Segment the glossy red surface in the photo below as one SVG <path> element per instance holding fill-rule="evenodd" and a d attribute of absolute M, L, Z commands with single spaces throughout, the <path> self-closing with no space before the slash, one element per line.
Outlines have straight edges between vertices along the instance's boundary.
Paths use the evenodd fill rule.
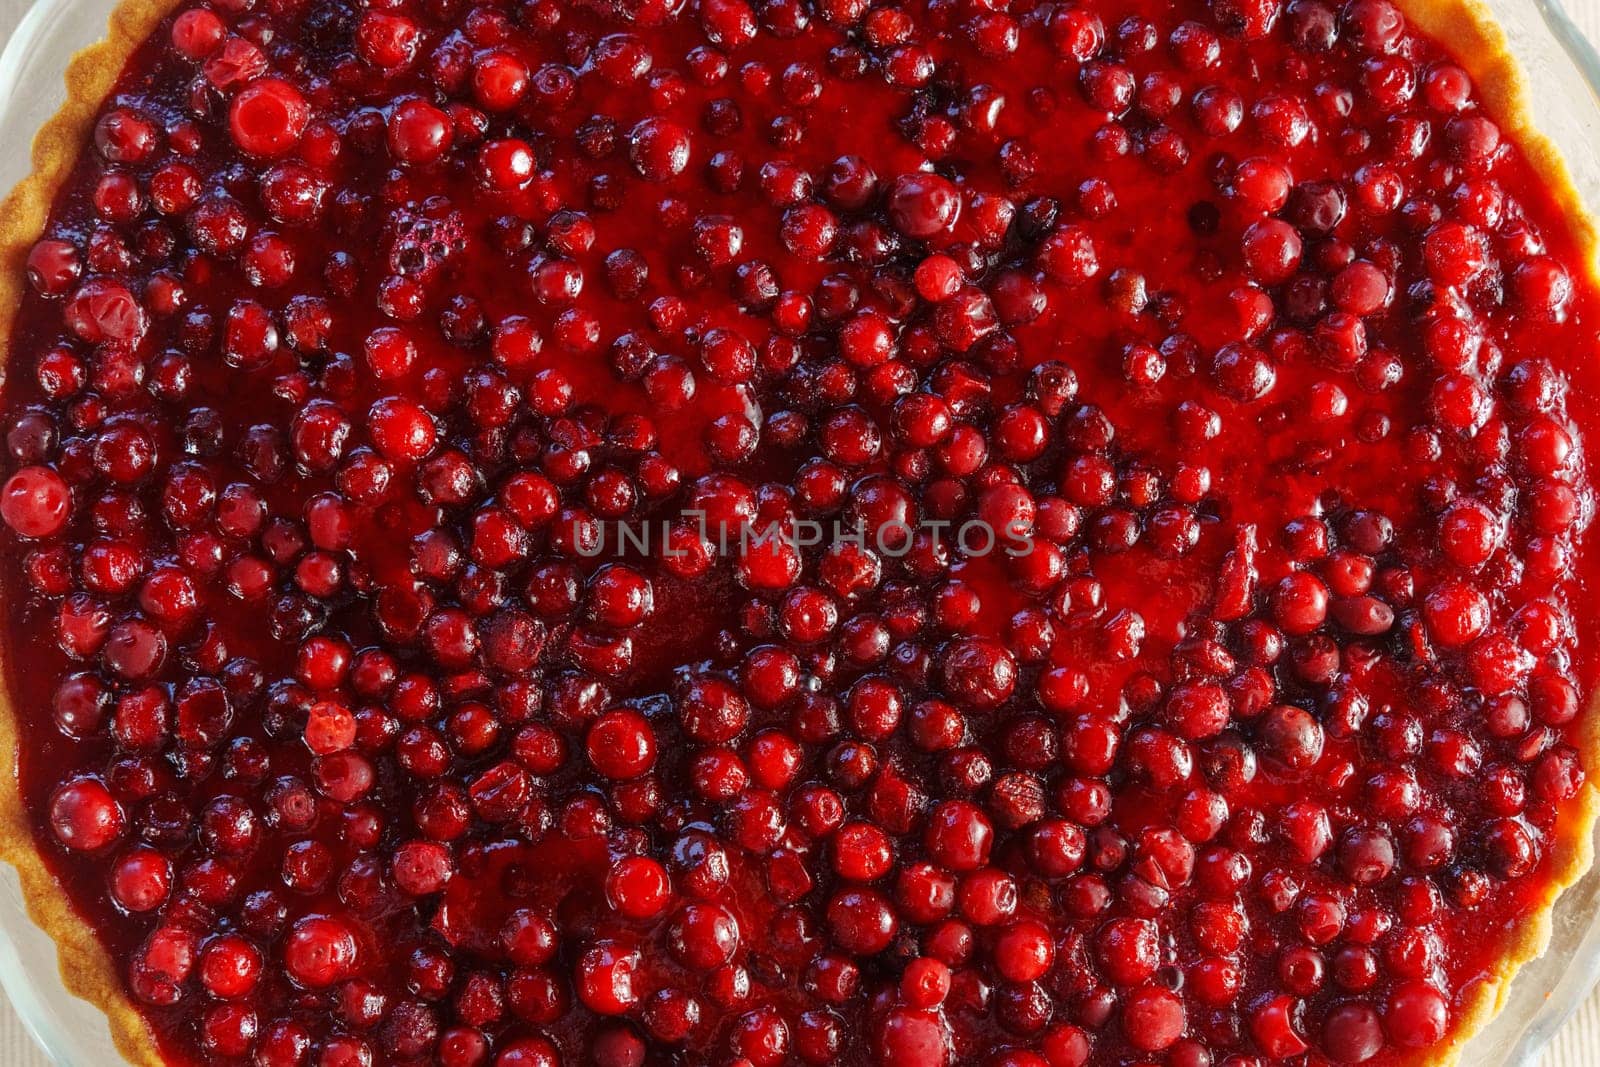
<path fill-rule="evenodd" d="M 1580 709 L 1595 686 L 1586 437 L 1595 420 L 1596 295 L 1549 189 L 1475 102 L 1467 77 L 1383 0 L 1043 3 L 595 5 L 234 0 L 180 11 L 132 58 L 34 253 L 4 385 L 6 676 L 22 732 L 21 781 L 40 847 L 175 1063 L 758 1063 L 1209 1064 L 1411 1062 L 1442 1040 L 1544 897 L 1581 788 Z M 697 509 L 720 521 L 910 523 L 910 550 L 826 544 L 726 558 L 578 550 L 595 529 L 676 530 Z M 963 551 L 933 524 L 975 521 L 1029 535 L 1031 553 Z"/>

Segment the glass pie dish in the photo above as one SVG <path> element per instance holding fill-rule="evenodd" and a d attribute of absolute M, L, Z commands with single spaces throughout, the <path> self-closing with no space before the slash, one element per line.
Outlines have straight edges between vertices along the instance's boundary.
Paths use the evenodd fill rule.
<path fill-rule="evenodd" d="M 1557 4 L 1535 0 L 1488 0 L 1488 6 L 1508 34 L 1510 48 L 1528 77 L 1535 124 L 1561 148 L 1584 202 L 1600 209 L 1600 58 L 1583 42 Z M 1592 921 L 1600 904 L 1600 874 L 1592 873 L 1562 897 L 1555 913 L 1550 949 L 1518 977 L 1498 1018 L 1467 1048 L 1465 1063 L 1530 1065 L 1600 974 L 1600 928 Z M 0 189 L 23 177 L 28 157 L 21 147 L 57 108 L 63 93 L 60 77 L 71 55 L 101 35 L 113 0 L 42 0 L 26 14 L 0 60 L 0 142 L 14 147 L 0 163 Z M 107 1064 L 118 1059 L 103 1018 L 95 1008 L 66 994 L 58 976 L 53 944 L 26 916 L 13 873 L 0 873 L 0 980 L 39 1043 L 61 1064 Z"/>

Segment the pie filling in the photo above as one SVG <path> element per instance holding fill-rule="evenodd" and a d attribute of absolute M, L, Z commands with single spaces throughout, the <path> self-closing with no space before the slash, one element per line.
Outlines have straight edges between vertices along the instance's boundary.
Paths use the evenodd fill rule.
<path fill-rule="evenodd" d="M 1526 954 L 1591 825 L 1583 731 L 1597 672 L 1586 433 L 1596 421 L 1599 298 L 1556 179 L 1498 126 L 1466 72 L 1387 1 L 947 0 L 869 7 L 867 0 L 218 1 L 174 10 L 127 60 L 30 250 L 6 359 L 0 583 L 20 797 L 35 847 L 150 1030 L 132 1035 L 173 1065 L 794 1064 L 1249 1067 L 1272 1063 L 1411 1064 L 1448 1057 Z"/>

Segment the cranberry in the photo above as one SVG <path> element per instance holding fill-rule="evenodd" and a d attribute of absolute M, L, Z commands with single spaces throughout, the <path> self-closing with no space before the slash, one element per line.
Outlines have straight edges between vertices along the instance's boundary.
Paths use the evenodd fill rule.
<path fill-rule="evenodd" d="M 623 914 L 634 919 L 648 919 L 660 913 L 668 903 L 670 896 L 670 884 L 665 868 L 659 863 L 645 857 L 626 857 L 613 866 L 607 877 L 607 897 L 613 907 Z"/>
<path fill-rule="evenodd" d="M 899 231 L 914 239 L 927 239 L 947 233 L 954 227 L 961 211 L 961 197 L 957 188 L 948 180 L 938 175 L 920 172 L 902 175 L 893 181 L 888 194 L 889 217 Z"/>
<path fill-rule="evenodd" d="M 655 736 L 647 720 L 636 712 L 624 708 L 607 713 L 596 720 L 589 729 L 586 746 L 590 762 L 605 777 L 615 779 L 635 778 L 649 770 L 655 761 Z"/>
<path fill-rule="evenodd" d="M 325 988 L 349 975 L 355 965 L 358 954 L 357 940 L 348 927 L 339 920 L 322 916 L 309 916 L 296 922 L 287 935 L 283 951 L 284 966 L 292 979 L 309 988 Z"/>
<path fill-rule="evenodd" d="M 638 123 L 628 134 L 629 157 L 639 175 L 653 182 L 663 182 L 683 172 L 688 166 L 692 148 L 690 134 L 682 127 L 666 120 L 651 118 Z"/>
<path fill-rule="evenodd" d="M 1171 1047 L 1183 1033 L 1186 1025 L 1185 1011 L 1181 1000 L 1173 993 L 1160 987 L 1146 986 L 1132 992 L 1123 1008 L 1122 1027 L 1132 1047 L 1148 1052 L 1160 1051 Z"/>
<path fill-rule="evenodd" d="M 152 848 L 140 847 L 131 850 L 118 859 L 112 873 L 112 892 L 119 904 L 132 912 L 145 912 L 159 907 L 166 899 L 170 891 L 172 878 L 171 865 L 164 855 Z"/>
<path fill-rule="evenodd" d="M 181 54 L 191 60 L 202 60 L 221 44 L 226 31 L 225 25 L 217 15 L 207 9 L 197 8 L 181 12 L 175 20 L 171 32 L 172 44 Z"/>
<path fill-rule="evenodd" d="M 924 1010 L 897 1008 L 887 1014 L 875 1036 L 875 1051 L 881 1062 L 913 1065 L 934 1065 L 946 1062 L 950 1054 L 950 1038 L 945 1025 L 937 1014 Z"/>
<path fill-rule="evenodd" d="M 64 312 L 66 323 L 77 337 L 90 344 L 109 343 L 130 345 L 142 338 L 149 325 L 148 313 L 127 286 L 120 282 L 102 277 L 93 277 L 83 282 L 69 297 Z"/>
<path fill-rule="evenodd" d="M 1379 1014 L 1369 1004 L 1351 1003 L 1341 1006 L 1329 1015 L 1324 1025 L 1323 1046 L 1331 1056 L 1346 1062 L 1361 1063 L 1371 1059 L 1383 1049 L 1384 1035 Z"/>
<path fill-rule="evenodd" d="M 842 949 L 855 955 L 874 955 L 888 947 L 898 926 L 898 921 L 888 901 L 878 893 L 868 889 L 849 889 L 836 894 L 828 904 L 827 921 L 833 939 Z"/>
<path fill-rule="evenodd" d="M 1384 1029 L 1391 1039 L 1403 1047 L 1423 1047 L 1437 1041 L 1443 1036 L 1448 1020 L 1448 1008 L 1443 998 L 1436 990 L 1420 983 L 1412 983 L 1400 987 L 1391 995 L 1384 1013 Z"/>
<path fill-rule="evenodd" d="M 123 832 L 125 820 L 122 808 L 103 783 L 90 777 L 68 782 L 55 791 L 50 803 L 50 822 L 56 836 L 62 844 L 74 850 L 91 851 L 103 848 L 119 838 Z"/>
<path fill-rule="evenodd" d="M 979 639 L 967 639 L 954 644 L 945 654 L 943 670 L 946 685 L 952 694 L 980 708 L 990 708 L 1002 703 L 1012 695 L 1016 681 L 1016 664 L 1012 653 L 996 642 Z"/>
<path fill-rule="evenodd" d="M 424 164 L 437 160 L 448 148 L 453 137 L 453 128 L 448 115 L 437 107 L 421 99 L 403 101 L 392 113 L 387 124 L 387 144 L 392 155 L 401 162 Z"/>
<path fill-rule="evenodd" d="M 428 841 L 410 841 L 398 846 L 391 862 L 391 874 L 398 889 L 409 896 L 426 896 L 442 891 L 454 873 L 454 866 L 448 849 L 439 843 Z"/>
<path fill-rule="evenodd" d="M 248 995 L 255 987 L 261 975 L 262 961 L 260 953 L 250 942 L 236 935 L 224 935 L 209 941 L 201 957 L 200 965 L 201 980 L 210 994 L 221 999 L 237 999 Z"/>
<path fill-rule="evenodd" d="M 577 995 L 585 1006 L 600 1015 L 616 1015 L 627 1011 L 637 1000 L 638 994 L 634 987 L 635 973 L 641 964 L 639 952 L 610 943 L 601 943 L 588 950 L 579 961 L 577 975 Z"/>
<path fill-rule="evenodd" d="M 30 249 L 27 259 L 27 272 L 30 283 L 40 292 L 47 295 L 58 296 L 70 291 L 82 274 L 83 264 L 79 251 L 72 243 L 60 240 L 46 239 L 38 242 Z"/>
<path fill-rule="evenodd" d="M 64 528 L 70 516 L 72 502 L 68 486 L 56 472 L 46 467 L 34 466 L 24 468 L 11 476 L 0 491 L 0 517 L 19 535 L 30 538 L 44 538 L 54 535 Z"/>
<path fill-rule="evenodd" d="M 284 79 L 264 78 L 251 83 L 234 98 L 229 109 L 229 129 L 234 141 L 242 151 L 256 156 L 273 157 L 285 154 L 298 144 L 310 118 L 310 110 L 300 91 Z"/>
<path fill-rule="evenodd" d="M 978 869 L 987 863 L 993 837 L 993 826 L 982 810 L 972 803 L 964 801 L 947 801 L 934 811 L 926 832 L 926 845 L 931 856 L 943 866 L 953 871 L 969 871 Z"/>

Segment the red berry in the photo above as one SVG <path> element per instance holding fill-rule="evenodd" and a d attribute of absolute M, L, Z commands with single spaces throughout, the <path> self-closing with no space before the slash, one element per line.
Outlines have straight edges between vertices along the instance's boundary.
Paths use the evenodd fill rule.
<path fill-rule="evenodd" d="M 229 112 L 229 128 L 235 143 L 243 152 L 262 157 L 276 157 L 291 151 L 299 142 L 310 119 L 310 109 L 300 92 L 289 82 L 278 78 L 264 78 L 251 83 L 232 100 Z"/>
<path fill-rule="evenodd" d="M 50 802 L 50 819 L 52 828 L 60 842 L 73 850 L 91 851 L 100 849 L 120 838 L 124 827 L 124 815 L 121 807 L 103 783 L 93 778 L 81 778 L 65 784 L 55 791 Z"/>
<path fill-rule="evenodd" d="M 687 168 L 691 153 L 691 137 L 683 127 L 664 119 L 650 118 L 639 122 L 628 134 L 629 157 L 639 175 L 653 182 L 664 182 L 680 174 Z"/>
<path fill-rule="evenodd" d="M 955 225 L 961 210 L 961 194 L 954 184 L 939 175 L 923 172 L 903 174 L 893 182 L 889 192 L 888 207 L 889 216 L 895 227 L 907 236 L 917 239 L 928 239 L 948 233 Z"/>
<path fill-rule="evenodd" d="M 1122 1029 L 1133 1048 L 1148 1052 L 1162 1051 L 1172 1046 L 1184 1032 L 1186 1025 L 1186 1013 L 1181 1000 L 1169 990 L 1155 986 L 1145 986 L 1131 992 L 1123 1008 Z"/>
<path fill-rule="evenodd" d="M 579 960 L 576 985 L 578 997 L 586 1007 L 600 1015 L 619 1015 L 629 1010 L 637 1001 L 639 994 L 635 985 L 635 975 L 641 964 L 640 952 L 609 942 L 603 942 L 587 950 Z"/>
<path fill-rule="evenodd" d="M 283 948 L 283 962 L 289 976 L 303 986 L 314 989 L 324 988 L 347 977 L 354 969 L 358 954 L 357 942 L 351 930 L 342 921 L 322 916 L 308 916 L 296 922 L 289 932 Z"/>
<path fill-rule="evenodd" d="M 616 910 L 629 918 L 641 920 L 652 918 L 661 913 L 671 898 L 671 886 L 666 870 L 660 863 L 641 855 L 622 858 L 612 866 L 606 881 L 606 898 Z"/>
<path fill-rule="evenodd" d="M 171 866 L 167 858 L 153 848 L 136 847 L 118 859 L 112 871 L 111 890 L 118 903 L 131 912 L 146 912 L 158 907 L 166 900 L 171 886 Z"/>
<path fill-rule="evenodd" d="M 34 466 L 24 468 L 11 476 L 0 491 L 0 516 L 16 533 L 29 538 L 46 538 L 59 532 L 66 526 L 71 510 L 71 496 L 66 484 L 56 472 L 47 467 Z"/>
<path fill-rule="evenodd" d="M 636 711 L 623 708 L 608 712 L 596 720 L 590 728 L 586 740 L 586 751 L 591 763 L 600 774 L 612 779 L 633 779 L 649 770 L 654 764 L 656 757 L 655 735 L 648 721 Z"/>
<path fill-rule="evenodd" d="M 409 99 L 398 105 L 387 122 L 387 141 L 390 153 L 398 160 L 405 163 L 428 164 L 438 159 L 449 149 L 453 137 L 452 126 L 448 115 L 433 105 L 418 99 Z"/>

